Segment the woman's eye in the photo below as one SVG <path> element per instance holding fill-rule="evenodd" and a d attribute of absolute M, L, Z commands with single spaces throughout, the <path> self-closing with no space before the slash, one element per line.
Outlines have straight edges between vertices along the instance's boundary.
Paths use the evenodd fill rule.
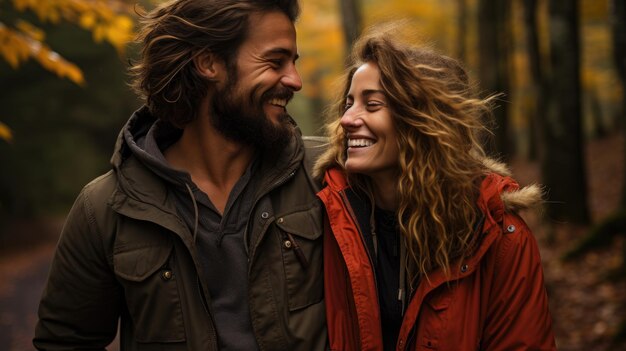
<path fill-rule="evenodd" d="M 343 110 L 346 111 L 352 106 L 352 103 L 345 103 L 344 106 Z"/>

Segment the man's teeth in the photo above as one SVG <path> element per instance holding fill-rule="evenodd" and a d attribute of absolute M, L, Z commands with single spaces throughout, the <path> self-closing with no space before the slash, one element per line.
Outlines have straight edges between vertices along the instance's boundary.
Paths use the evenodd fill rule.
<path fill-rule="evenodd" d="M 282 107 L 285 107 L 287 104 L 287 100 L 285 99 L 280 99 L 274 98 L 270 100 L 269 101 L 270 104 Z"/>
<path fill-rule="evenodd" d="M 371 140 L 367 139 L 349 139 L 348 142 L 348 146 L 351 147 L 365 147 L 373 145 L 375 143 Z"/>

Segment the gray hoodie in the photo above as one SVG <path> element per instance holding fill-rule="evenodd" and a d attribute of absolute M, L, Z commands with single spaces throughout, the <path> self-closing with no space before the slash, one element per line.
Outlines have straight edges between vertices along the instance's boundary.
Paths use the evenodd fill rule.
<path fill-rule="evenodd" d="M 205 193 L 194 184 L 189 173 L 172 168 L 164 157 L 163 152 L 180 138 L 182 131 L 159 121 L 152 123 L 134 123 L 132 119 L 123 132 L 125 141 L 134 155 L 149 169 L 169 184 L 168 196 L 172 196 L 178 213 L 195 237 L 203 271 L 199 274 L 208 286 L 211 304 L 210 308 L 215 319 L 220 350 L 257 350 L 258 346 L 253 335 L 248 303 L 247 254 L 244 243 L 244 235 L 248 218 L 253 206 L 255 185 L 260 181 L 254 176 L 258 165 L 258 161 L 253 161 L 231 191 L 222 216 Z M 142 120 L 136 117 L 137 122 Z"/>

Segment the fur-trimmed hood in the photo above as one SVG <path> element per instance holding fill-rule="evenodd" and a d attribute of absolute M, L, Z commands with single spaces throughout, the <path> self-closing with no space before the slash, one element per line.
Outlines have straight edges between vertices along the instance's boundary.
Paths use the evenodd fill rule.
<path fill-rule="evenodd" d="M 543 190 L 541 186 L 537 184 L 531 184 L 520 188 L 518 184 L 515 182 L 516 187 L 507 187 L 500 192 L 500 197 L 506 211 L 513 212 L 525 209 L 537 208 L 543 202 Z M 505 164 L 490 158 L 484 158 L 483 163 L 487 173 L 494 173 L 504 177 L 510 178 L 512 174 L 508 167 Z"/>
<path fill-rule="evenodd" d="M 484 169 L 486 175 L 492 174 L 496 174 L 507 179 L 513 186 L 508 186 L 504 188 L 499 192 L 499 196 L 506 211 L 511 212 L 527 209 L 538 208 L 541 204 L 543 200 L 543 190 L 541 186 L 537 184 L 531 184 L 520 188 L 517 182 L 512 179 L 512 174 L 509 168 L 503 163 L 491 158 L 485 157 L 482 162 Z M 314 173 L 318 178 L 322 178 L 327 170 L 333 168 L 340 168 L 330 153 L 326 152 L 320 156 L 314 167 Z M 328 184 L 328 178 L 324 180 Z M 345 185 L 347 186 L 347 180 Z"/>

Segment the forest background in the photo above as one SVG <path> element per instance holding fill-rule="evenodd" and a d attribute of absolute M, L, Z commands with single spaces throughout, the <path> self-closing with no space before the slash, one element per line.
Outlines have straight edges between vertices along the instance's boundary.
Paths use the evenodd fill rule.
<path fill-rule="evenodd" d="M 504 93 L 495 112 L 494 139 L 487 147 L 492 154 L 510 163 L 520 183 L 538 182 L 545 185 L 548 197 L 543 212 L 525 214 L 540 243 L 559 350 L 625 350 L 626 274 L 624 235 L 626 224 L 625 149 L 626 0 L 301 0 L 302 14 L 297 24 L 300 57 L 298 65 L 304 87 L 288 108 L 306 135 L 320 135 L 325 107 L 337 96 L 337 82 L 345 66 L 347 51 L 356 36 L 366 28 L 381 22 L 403 20 L 415 42 L 464 61 L 483 94 Z M 128 117 L 141 104 L 128 87 L 127 68 L 139 50 L 130 43 L 137 28 L 137 12 L 155 7 L 160 1 L 114 0 L 0 0 L 0 181 L 0 272 L 16 270 L 18 259 L 38 247 L 40 240 L 56 240 L 60 223 L 83 185 L 109 168 L 109 160 L 117 134 Z M 20 291 L 0 283 L 0 307 Z M 15 324 L 15 317 L 0 309 L 0 325 Z M 23 325 L 27 329 L 34 323 L 35 304 Z M 41 281 L 25 287 L 40 295 Z M 27 340 L 32 330 L 27 330 L 21 338 Z M 49 251 L 42 266 L 47 269 Z M 18 340 L 5 331 L 5 338 Z"/>

